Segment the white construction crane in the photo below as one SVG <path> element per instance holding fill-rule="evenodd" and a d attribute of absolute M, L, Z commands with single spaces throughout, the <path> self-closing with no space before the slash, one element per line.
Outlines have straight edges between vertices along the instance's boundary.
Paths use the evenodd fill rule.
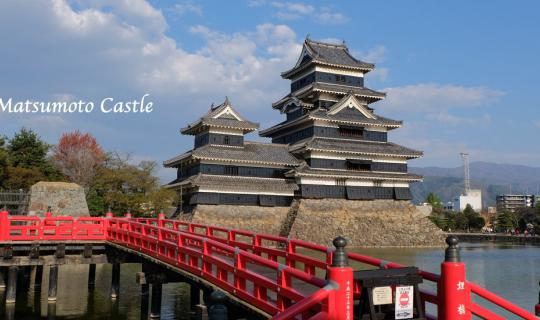
<path fill-rule="evenodd" d="M 467 195 L 469 194 L 471 189 L 470 185 L 470 181 L 469 162 L 469 154 L 464 152 L 461 152 L 460 154 L 463 159 L 464 165 L 464 183 L 465 193 L 463 194 Z"/>

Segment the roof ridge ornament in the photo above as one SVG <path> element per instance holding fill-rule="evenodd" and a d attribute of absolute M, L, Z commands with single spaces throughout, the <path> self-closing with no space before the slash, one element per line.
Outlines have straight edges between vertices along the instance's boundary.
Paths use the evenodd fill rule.
<path fill-rule="evenodd" d="M 227 95 L 225 96 L 225 100 L 223 104 L 225 106 L 231 106 L 230 100 L 229 99 Z"/>

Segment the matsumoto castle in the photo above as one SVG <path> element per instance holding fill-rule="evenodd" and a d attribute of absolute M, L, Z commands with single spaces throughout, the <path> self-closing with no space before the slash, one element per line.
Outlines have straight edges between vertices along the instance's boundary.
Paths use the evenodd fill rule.
<path fill-rule="evenodd" d="M 402 122 L 377 115 L 370 104 L 385 98 L 386 94 L 364 87 L 364 75 L 374 69 L 374 64 L 361 61 L 353 57 L 345 44 L 331 44 L 306 39 L 300 56 L 295 66 L 281 74 L 282 78 L 291 80 L 291 92 L 272 104 L 272 108 L 278 110 L 285 115 L 285 120 L 271 127 L 259 131 L 259 136 L 272 138 L 271 144 L 244 140 L 244 135 L 259 129 L 259 125 L 244 118 L 233 107 L 227 98 L 223 104 L 212 108 L 198 120 L 181 129 L 181 133 L 194 136 L 194 149 L 163 162 L 166 167 L 177 168 L 177 178 L 167 186 L 180 192 L 182 199 L 181 211 L 189 212 L 198 204 L 250 205 L 255 206 L 289 206 L 293 199 L 306 198 L 316 199 L 333 198 L 356 200 L 390 199 L 399 200 L 408 200 L 412 198 L 408 185 L 412 182 L 421 181 L 422 177 L 407 172 L 407 160 L 422 157 L 422 152 L 389 142 L 387 138 L 388 131 L 402 127 Z"/>

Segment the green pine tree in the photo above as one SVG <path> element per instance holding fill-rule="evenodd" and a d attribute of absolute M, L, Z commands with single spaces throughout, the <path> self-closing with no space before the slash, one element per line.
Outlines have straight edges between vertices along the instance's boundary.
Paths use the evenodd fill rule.
<path fill-rule="evenodd" d="M 432 192 L 430 192 L 427 196 L 425 200 L 425 202 L 429 204 L 434 208 L 441 208 L 442 206 L 442 202 L 440 198 L 435 194 Z"/>
<path fill-rule="evenodd" d="M 13 138 L 9 140 L 8 148 L 10 165 L 14 167 L 33 168 L 43 168 L 46 166 L 47 162 L 46 156 L 51 146 L 41 140 L 37 134 L 31 129 L 22 128 L 19 132 L 15 134 Z"/>
<path fill-rule="evenodd" d="M 3 187 L 14 189 L 27 189 L 33 184 L 38 181 L 45 180 L 50 181 L 63 180 L 63 176 L 55 167 L 47 156 L 47 154 L 51 146 L 45 142 L 31 129 L 23 128 L 9 140 L 7 146 L 7 178 L 4 180 Z"/>

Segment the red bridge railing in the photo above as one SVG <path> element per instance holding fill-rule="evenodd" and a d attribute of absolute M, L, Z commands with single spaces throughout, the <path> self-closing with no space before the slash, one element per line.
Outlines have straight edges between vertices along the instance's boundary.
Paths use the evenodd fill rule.
<path fill-rule="evenodd" d="M 106 218 L 39 217 L 8 216 L 7 212 L 0 212 L 0 241 L 62 241 L 69 240 L 108 241 L 143 253 L 209 281 L 226 291 L 278 319 L 352 319 L 352 298 L 360 295 L 361 289 L 352 279 L 352 268 L 332 266 L 335 251 L 326 247 L 300 240 L 175 220 L 160 219 Z M 465 279 L 465 265 L 458 260 L 457 241 L 450 240 L 446 260 L 441 266 L 441 275 L 423 271 L 418 272 L 428 283 L 433 283 L 434 290 L 421 289 L 421 298 L 425 309 L 428 303 L 437 307 L 437 316 L 427 315 L 431 319 L 471 319 L 473 315 L 486 319 L 506 319 L 473 301 L 471 296 L 475 295 L 513 314 L 521 319 L 539 319 L 533 314 Z M 402 265 L 355 253 L 347 253 L 349 261 L 382 268 L 402 268 Z M 535 307 L 540 313 L 540 303 Z"/>

